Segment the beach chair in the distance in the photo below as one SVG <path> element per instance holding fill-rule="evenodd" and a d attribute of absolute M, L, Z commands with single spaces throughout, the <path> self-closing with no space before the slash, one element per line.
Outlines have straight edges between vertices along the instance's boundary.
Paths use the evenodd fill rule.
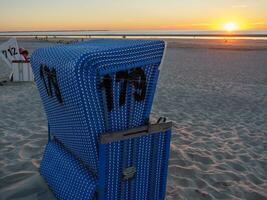
<path fill-rule="evenodd" d="M 36 50 L 32 56 L 31 61 L 36 83 L 47 115 L 49 134 L 49 138 L 40 167 L 40 172 L 55 195 L 59 199 L 89 199 L 112 200 L 118 199 L 123 200 L 144 200 L 148 199 L 155 200 L 165 198 L 171 131 L 171 123 L 163 119 L 154 124 L 148 122 L 159 73 L 159 67 L 164 53 L 165 45 L 163 41 L 141 40 L 111 40 L 99 39 L 86 42 L 61 45 Z"/>
<path fill-rule="evenodd" d="M 34 79 L 32 72 L 32 67 L 31 69 L 29 54 L 28 50 L 27 50 L 23 48 L 19 48 L 18 45 L 16 38 L 12 38 L 0 45 L 0 59 L 2 59 L 10 68 L 11 72 L 9 78 L 10 81 L 18 82 L 19 81 L 33 81 Z"/>

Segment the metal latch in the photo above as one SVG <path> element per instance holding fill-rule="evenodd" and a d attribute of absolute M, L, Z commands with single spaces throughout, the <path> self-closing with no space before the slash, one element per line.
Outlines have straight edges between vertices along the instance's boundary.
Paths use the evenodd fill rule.
<path fill-rule="evenodd" d="M 136 168 L 132 166 L 132 167 L 125 168 L 123 171 L 123 180 L 127 180 L 133 178 L 135 176 L 136 172 Z"/>
<path fill-rule="evenodd" d="M 160 132 L 164 132 L 168 130 L 172 127 L 172 122 L 159 122 L 161 123 L 151 124 L 149 123 L 148 125 L 132 128 L 125 130 L 114 132 L 102 134 L 100 137 L 100 142 L 101 144 L 105 144 L 113 142 L 117 142 L 117 141 L 130 139 L 147 135 Z"/>

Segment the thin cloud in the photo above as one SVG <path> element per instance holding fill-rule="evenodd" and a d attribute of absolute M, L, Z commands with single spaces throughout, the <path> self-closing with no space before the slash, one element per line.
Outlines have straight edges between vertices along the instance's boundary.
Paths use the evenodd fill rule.
<path fill-rule="evenodd" d="M 232 5 L 232 8 L 248 8 L 248 5 L 243 4 L 241 5 Z"/>
<path fill-rule="evenodd" d="M 255 22 L 251 23 L 251 25 L 262 25 L 267 24 L 267 22 Z"/>
<path fill-rule="evenodd" d="M 194 24 L 191 24 L 191 26 L 210 26 L 212 24 L 208 23 L 198 23 Z"/>
<path fill-rule="evenodd" d="M 203 27 L 213 25 L 209 23 L 197 23 L 191 24 L 190 23 L 186 24 L 176 25 L 178 27 Z"/>

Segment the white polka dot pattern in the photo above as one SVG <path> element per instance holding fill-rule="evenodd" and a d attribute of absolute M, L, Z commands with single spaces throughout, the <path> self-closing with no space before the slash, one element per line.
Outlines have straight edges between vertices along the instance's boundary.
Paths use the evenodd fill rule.
<path fill-rule="evenodd" d="M 159 133 L 134 139 L 102 145 L 98 143 L 100 134 L 140 126 L 144 124 L 148 118 L 150 113 L 154 95 L 159 72 L 158 68 L 161 62 L 164 49 L 164 42 L 148 40 L 105 40 L 104 39 L 66 45 L 59 45 L 35 51 L 31 59 L 33 70 L 42 101 L 46 112 L 51 133 L 68 150 L 69 154 L 60 145 L 55 142 L 49 142 L 41 167 L 41 172 L 59 199 L 65 199 L 69 195 L 70 199 L 79 199 L 79 195 L 85 195 L 78 189 L 68 187 L 73 184 L 74 175 L 63 183 L 61 181 L 65 175 L 69 176 L 63 171 L 56 174 L 62 161 L 67 163 L 66 159 L 70 159 L 69 170 L 78 177 L 77 170 L 88 171 L 98 177 L 95 181 L 90 174 L 88 180 L 81 175 L 77 184 L 85 184 L 88 190 L 88 199 L 95 189 L 95 185 L 98 185 L 99 200 L 132 199 L 164 199 L 166 183 L 168 155 L 170 139 L 170 131 L 166 133 Z M 144 72 L 146 81 L 146 92 L 144 100 L 138 102 L 134 98 L 134 84 L 130 80 L 126 91 L 125 104 L 120 105 L 121 83 L 116 81 L 116 73 L 120 71 L 131 71 L 137 68 Z M 64 103 L 59 103 L 56 97 L 48 96 L 43 80 L 40 76 L 40 65 L 46 65 L 50 70 L 55 69 L 59 89 Z M 108 110 L 106 102 L 111 100 L 106 98 L 101 83 L 105 75 L 111 76 L 112 95 L 108 98 L 112 98 L 112 110 Z M 136 175 L 132 180 L 122 181 L 122 173 L 124 169 L 132 166 L 136 167 Z M 57 160 L 49 159 L 55 155 L 61 158 Z M 69 158 L 72 153 L 77 160 Z M 59 150 L 64 151 L 63 155 L 59 155 Z M 75 198 L 71 198 L 72 193 L 76 194 Z"/>
<path fill-rule="evenodd" d="M 47 145 L 45 150 L 44 157 L 41 163 L 41 168 L 40 173 L 45 179 L 52 190 L 58 199 L 65 200 L 73 199 L 78 200 L 92 200 L 95 195 L 96 189 L 96 182 L 95 178 L 91 175 L 81 163 L 68 152 L 60 144 L 53 141 L 50 141 Z"/>
<path fill-rule="evenodd" d="M 105 131 L 104 111 L 100 101 L 101 96 L 97 95 L 97 87 L 99 87 L 99 79 L 103 74 L 107 74 L 122 70 L 126 70 L 131 68 L 160 63 L 164 49 L 164 42 L 160 41 L 138 40 L 127 40 L 97 39 L 87 42 L 82 42 L 65 45 L 58 45 L 46 48 L 42 48 L 35 51 L 31 57 L 31 61 L 36 83 L 46 112 L 51 132 L 59 140 L 87 164 L 96 172 L 98 163 L 97 144 L 98 136 Z M 39 71 L 42 64 L 55 69 L 59 86 L 63 100 L 63 105 L 59 104 L 56 97 L 50 98 L 47 94 Z"/>

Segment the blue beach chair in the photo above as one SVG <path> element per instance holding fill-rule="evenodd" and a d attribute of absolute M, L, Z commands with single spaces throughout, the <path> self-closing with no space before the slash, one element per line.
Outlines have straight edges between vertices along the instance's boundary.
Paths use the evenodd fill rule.
<path fill-rule="evenodd" d="M 125 200 L 158 199 L 163 200 L 165 196 L 171 132 L 171 123 L 161 119 L 155 124 L 149 123 L 149 117 L 165 45 L 163 41 L 141 40 L 115 40 L 99 39 L 90 41 L 50 47 L 36 50 L 32 56 L 31 61 L 35 79 L 48 118 L 49 138 L 41 164 L 40 172 L 58 199 L 76 199 Z"/>

